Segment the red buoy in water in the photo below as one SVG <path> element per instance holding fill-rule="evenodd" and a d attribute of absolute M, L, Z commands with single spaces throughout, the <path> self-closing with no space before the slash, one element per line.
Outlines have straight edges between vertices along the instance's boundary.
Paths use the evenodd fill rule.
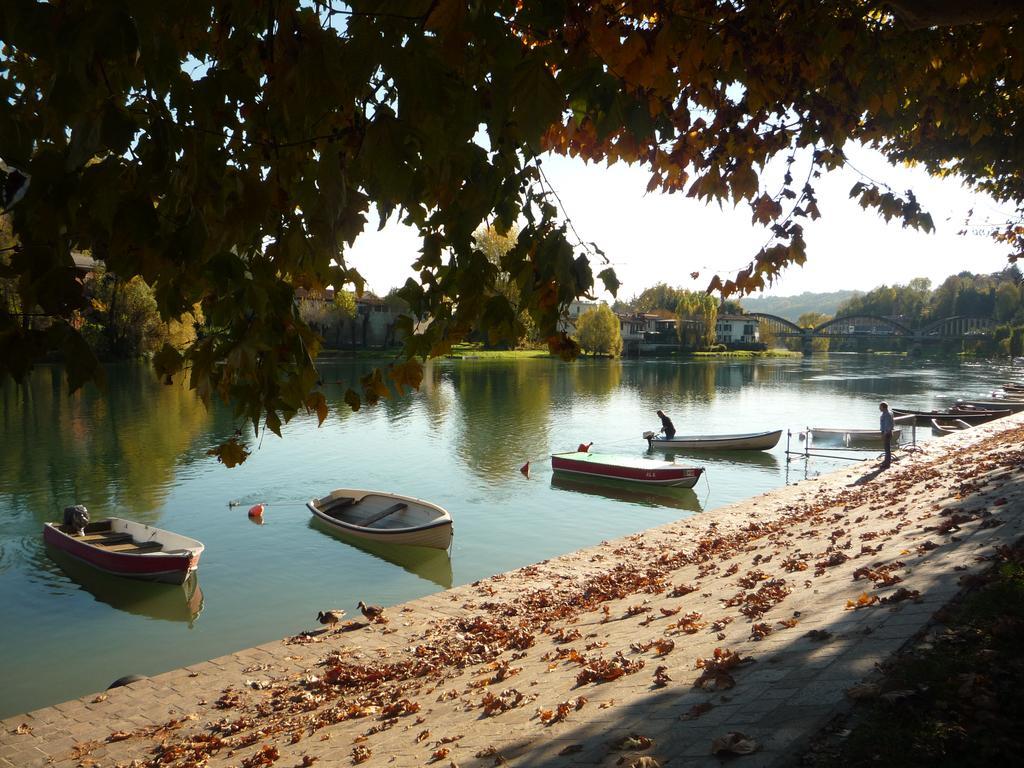
<path fill-rule="evenodd" d="M 265 508 L 264 504 L 260 503 L 253 506 L 248 510 L 248 516 L 255 519 L 258 518 L 262 518 L 263 513 Z"/>

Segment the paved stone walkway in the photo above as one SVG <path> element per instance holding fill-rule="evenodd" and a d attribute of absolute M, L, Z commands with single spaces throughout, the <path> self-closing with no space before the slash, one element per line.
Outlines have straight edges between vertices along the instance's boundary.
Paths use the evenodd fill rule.
<path fill-rule="evenodd" d="M 920 453 L 902 455 L 888 472 L 863 463 L 711 512 L 388 609 L 389 623 L 350 622 L 339 630 L 285 639 L 0 722 L 0 768 L 45 766 L 292 766 L 364 764 L 370 766 L 720 766 L 711 749 L 729 735 L 755 751 L 738 759 L 743 767 L 785 765 L 829 718 L 849 704 L 848 692 L 912 637 L 959 591 L 961 577 L 984 568 L 995 547 L 1020 537 L 1024 515 L 1024 414 L 926 444 Z"/>

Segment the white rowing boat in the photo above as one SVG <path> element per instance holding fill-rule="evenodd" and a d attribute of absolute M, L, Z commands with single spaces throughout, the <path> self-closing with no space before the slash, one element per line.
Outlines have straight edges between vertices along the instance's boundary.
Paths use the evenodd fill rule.
<path fill-rule="evenodd" d="M 812 440 L 821 440 L 828 443 L 840 442 L 844 447 L 855 448 L 874 449 L 884 447 L 880 431 L 876 429 L 809 428 L 809 432 Z M 899 443 L 901 428 L 897 426 L 892 433 L 891 444 L 895 445 Z"/>
<path fill-rule="evenodd" d="M 358 538 L 384 543 L 428 547 L 447 550 L 453 537 L 451 515 L 441 507 L 418 498 L 377 491 L 352 489 L 337 489 L 325 497 L 308 501 L 307 506 L 314 515 L 325 523 Z"/>
<path fill-rule="evenodd" d="M 783 430 L 765 431 L 767 432 L 714 435 L 676 435 L 670 439 L 653 432 L 646 432 L 642 435 L 648 442 L 650 449 L 707 450 L 769 450 L 778 444 Z"/>
<path fill-rule="evenodd" d="M 973 426 L 963 420 L 954 418 L 935 418 L 931 420 L 931 430 L 933 435 L 939 436 L 943 436 L 967 429 Z"/>

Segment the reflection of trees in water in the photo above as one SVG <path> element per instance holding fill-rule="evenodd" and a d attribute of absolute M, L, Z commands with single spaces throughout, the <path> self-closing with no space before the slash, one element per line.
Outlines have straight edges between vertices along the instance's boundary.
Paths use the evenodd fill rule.
<path fill-rule="evenodd" d="M 194 393 L 183 385 L 162 386 L 145 365 L 129 364 L 108 368 L 108 392 L 101 394 L 90 386 L 69 396 L 61 367 L 40 367 L 20 386 L 7 381 L 0 388 L 0 429 L 3 435 L 4 455 L 0 465 L 0 486 L 5 494 L 22 502 L 40 520 L 55 520 L 65 505 L 78 502 L 89 507 L 94 517 L 105 517 L 120 507 L 128 517 L 147 523 L 157 522 L 154 512 L 162 503 L 177 464 L 210 418 Z"/>
<path fill-rule="evenodd" d="M 648 407 L 657 408 L 665 404 L 682 400 L 712 401 L 715 396 L 716 386 L 717 366 L 704 363 L 691 364 L 671 362 L 667 363 L 640 364 L 632 369 L 634 378 L 631 383 L 638 389 L 641 399 Z"/>
<path fill-rule="evenodd" d="M 420 394 L 431 429 L 436 432 L 442 430 L 451 412 L 454 396 L 453 389 L 450 379 L 450 372 L 447 376 L 441 366 L 435 365 L 428 365 L 425 370 L 424 376 L 420 389 Z"/>
<path fill-rule="evenodd" d="M 331 413 L 331 417 L 343 422 L 352 416 L 352 409 L 344 400 L 345 392 L 350 388 L 362 397 L 363 393 L 360 378 L 370 373 L 379 366 L 386 371 L 387 363 L 380 360 L 341 359 L 317 363 L 323 386 L 323 390 Z M 401 420 L 409 411 L 415 397 L 415 392 L 406 391 L 403 396 L 395 396 L 392 389 L 392 397 L 382 399 L 375 405 L 371 406 L 363 402 L 362 408 L 382 412 L 390 422 Z"/>
<path fill-rule="evenodd" d="M 951 374 L 948 360 L 939 368 L 925 361 L 891 356 L 868 356 L 831 353 L 801 367 L 802 375 L 797 383 L 800 389 L 821 394 L 824 387 L 829 394 L 844 395 L 853 398 L 869 397 L 873 394 L 882 399 L 896 400 L 924 395 L 935 389 L 938 383 Z"/>
<path fill-rule="evenodd" d="M 621 384 L 622 376 L 622 365 L 620 361 L 614 360 L 586 361 L 578 360 L 568 366 L 571 373 L 572 390 L 576 397 L 588 397 L 598 400 L 605 400 L 618 390 Z"/>
<path fill-rule="evenodd" d="M 461 404 L 461 428 L 456 451 L 472 472 L 491 481 L 514 477 L 514 470 L 526 460 L 547 453 L 550 422 L 552 367 L 545 361 L 497 361 L 456 366 L 450 374 Z"/>

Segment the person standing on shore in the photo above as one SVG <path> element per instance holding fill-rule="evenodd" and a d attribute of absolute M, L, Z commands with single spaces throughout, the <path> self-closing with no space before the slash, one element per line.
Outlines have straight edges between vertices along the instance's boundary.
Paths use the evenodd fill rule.
<path fill-rule="evenodd" d="M 891 443 L 894 427 L 894 420 L 892 414 L 889 410 L 887 402 L 881 402 L 879 408 L 881 413 L 880 418 L 880 430 L 884 446 L 884 460 L 880 466 L 883 470 L 891 465 Z"/>
<path fill-rule="evenodd" d="M 662 411 L 658 409 L 657 413 L 662 423 L 662 429 L 666 439 L 671 440 L 675 435 L 676 431 L 674 425 L 667 415 Z"/>

